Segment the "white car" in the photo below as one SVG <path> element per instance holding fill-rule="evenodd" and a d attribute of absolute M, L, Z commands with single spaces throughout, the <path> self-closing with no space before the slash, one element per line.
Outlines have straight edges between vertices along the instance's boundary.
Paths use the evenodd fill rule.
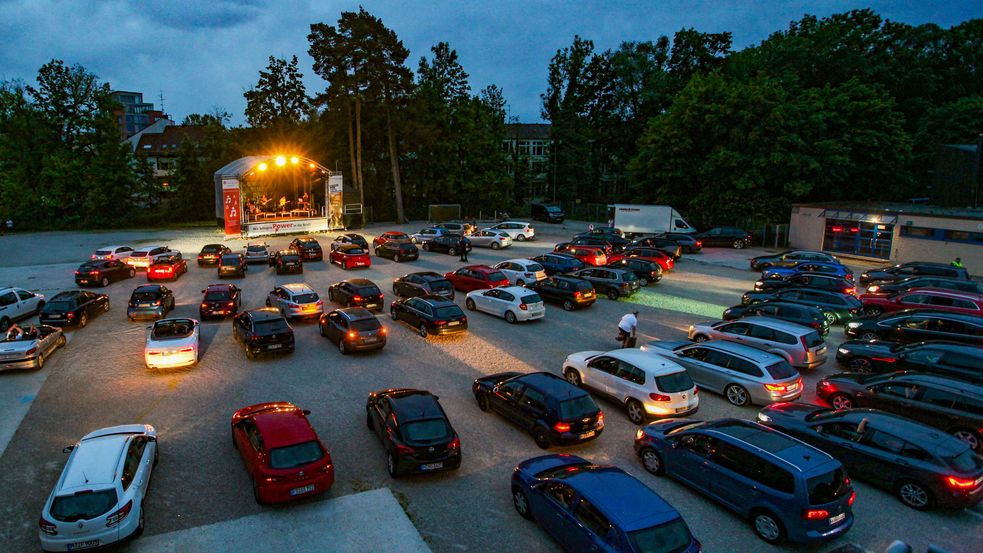
<path fill-rule="evenodd" d="M 546 279 L 547 275 L 543 266 L 537 262 L 529 259 L 512 259 L 497 263 L 494 267 L 500 270 L 508 279 L 512 285 L 519 286 L 523 286 Z"/>
<path fill-rule="evenodd" d="M 114 245 L 100 248 L 91 255 L 91 260 L 123 260 L 129 257 L 132 253 L 134 251 L 132 247 L 126 246 Z"/>
<path fill-rule="evenodd" d="M 45 303 L 44 295 L 13 287 L 0 287 L 0 331 L 5 332 L 12 323 L 38 314 Z"/>
<path fill-rule="evenodd" d="M 41 547 L 46 551 L 71 551 L 98 547 L 118 542 L 141 533 L 144 528 L 144 503 L 152 472 L 157 463 L 157 435 L 153 426 L 142 424 L 131 424 L 105 428 L 89 433 L 73 446 L 66 447 L 63 451 L 71 453 L 58 481 L 45 503 L 38 522 Z"/>
<path fill-rule="evenodd" d="M 323 312 L 323 302 L 317 293 L 310 285 L 303 283 L 291 283 L 275 287 L 268 295 L 265 306 L 278 308 L 287 319 L 305 317 L 319 317 Z"/>
<path fill-rule="evenodd" d="M 250 242 L 245 249 L 245 257 L 246 263 L 268 263 L 270 255 L 269 245 L 264 242 Z"/>
<path fill-rule="evenodd" d="M 518 241 L 533 240 L 535 237 L 535 230 L 530 223 L 517 221 L 506 221 L 482 230 L 489 230 L 506 232 L 513 240 Z"/>
<path fill-rule="evenodd" d="M 59 348 L 64 346 L 67 342 L 62 329 L 47 325 L 39 325 L 37 326 L 27 326 L 23 335 L 13 339 L 8 339 L 0 334 L 0 371 L 15 369 L 42 369 L 46 358 Z"/>
<path fill-rule="evenodd" d="M 135 249 L 124 261 L 132 267 L 146 269 L 158 256 L 171 253 L 173 253 L 168 246 L 160 245 L 154 245 L 150 246 L 146 246 Z"/>
<path fill-rule="evenodd" d="M 492 249 L 498 249 L 507 247 L 512 244 L 512 239 L 510 235 L 503 231 L 491 230 L 487 230 L 478 231 L 468 236 L 468 238 L 474 247 L 488 247 Z"/>
<path fill-rule="evenodd" d="M 510 286 L 490 289 L 479 289 L 468 293 L 465 302 L 466 307 L 471 311 L 478 310 L 504 318 L 507 322 L 512 323 L 543 318 L 546 312 L 544 302 L 538 294 L 526 288 L 518 286 Z"/>
<path fill-rule="evenodd" d="M 684 367 L 660 355 L 633 348 L 626 348 L 607 352 L 597 351 L 585 351 L 569 355 L 564 362 L 563 369 L 565 379 L 572 384 L 591 388 L 624 407 L 629 419 L 636 424 L 643 424 L 650 418 L 675 416 L 684 417 L 696 412 L 699 406 L 698 389 Z"/>
<path fill-rule="evenodd" d="M 180 368 L 194 365 L 198 362 L 199 354 L 199 342 L 200 338 L 199 321 L 188 318 L 169 318 L 156 321 L 148 335 L 145 348 L 145 364 L 149 369 L 166 368 Z"/>

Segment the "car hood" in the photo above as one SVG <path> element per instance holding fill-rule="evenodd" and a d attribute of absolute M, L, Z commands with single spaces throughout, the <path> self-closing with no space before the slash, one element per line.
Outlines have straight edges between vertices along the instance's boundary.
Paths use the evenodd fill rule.
<path fill-rule="evenodd" d="M 567 363 L 576 365 L 581 368 L 585 366 L 589 358 L 605 353 L 602 351 L 597 351 L 591 350 L 589 351 L 584 351 L 571 354 L 567 356 L 566 361 Z"/>
<path fill-rule="evenodd" d="M 39 340 L 32 339 L 28 340 L 5 341 L 0 342 L 0 355 L 8 353 L 23 353 L 37 346 Z"/>
<path fill-rule="evenodd" d="M 766 415 L 772 419 L 772 421 L 785 420 L 794 420 L 804 422 L 807 416 L 818 411 L 828 411 L 829 408 L 813 404 L 794 402 L 783 402 L 764 407 L 760 411 L 761 414 Z"/>
<path fill-rule="evenodd" d="M 583 463 L 588 463 L 588 461 L 578 456 L 569 454 L 552 454 L 531 458 L 520 463 L 516 466 L 516 470 L 522 471 L 532 476 L 549 469 L 567 465 Z"/>
<path fill-rule="evenodd" d="M 198 337 L 197 333 L 193 333 L 192 335 L 185 338 L 162 340 L 154 340 L 152 337 L 148 336 L 146 346 L 149 349 L 174 349 L 197 345 L 198 341 Z"/>

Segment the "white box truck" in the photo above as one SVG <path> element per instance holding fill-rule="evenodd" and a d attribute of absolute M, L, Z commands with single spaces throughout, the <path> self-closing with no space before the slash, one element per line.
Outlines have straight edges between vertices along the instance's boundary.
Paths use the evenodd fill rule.
<path fill-rule="evenodd" d="M 609 206 L 609 219 L 613 219 L 613 226 L 620 229 L 627 235 L 637 236 L 670 232 L 675 233 L 695 233 L 696 229 L 689 225 L 675 209 L 667 205 L 613 204 Z"/>

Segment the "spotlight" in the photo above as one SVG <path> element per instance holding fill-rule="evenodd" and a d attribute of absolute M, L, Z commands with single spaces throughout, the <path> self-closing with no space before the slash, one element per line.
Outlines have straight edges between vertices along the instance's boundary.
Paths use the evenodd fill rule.
<path fill-rule="evenodd" d="M 265 162 L 258 164 L 258 170 L 262 172 L 267 170 L 268 166 Z"/>
<path fill-rule="evenodd" d="M 299 163 L 299 158 L 296 156 L 292 156 L 290 159 L 291 164 L 296 165 Z"/>
<path fill-rule="evenodd" d="M 310 169 L 314 169 L 316 166 L 317 165 L 313 162 L 310 162 L 308 166 L 309 166 Z"/>
<path fill-rule="evenodd" d="M 286 159 L 284 156 L 280 155 L 275 157 L 275 162 L 277 166 L 284 166 L 286 163 Z"/>

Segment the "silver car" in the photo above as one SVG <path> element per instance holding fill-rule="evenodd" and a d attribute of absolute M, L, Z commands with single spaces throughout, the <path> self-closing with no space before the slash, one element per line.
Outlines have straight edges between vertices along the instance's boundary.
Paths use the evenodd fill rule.
<path fill-rule="evenodd" d="M 440 236 L 448 234 L 445 230 L 433 227 L 422 228 L 419 232 L 410 235 L 410 239 L 413 243 L 422 244 L 429 242 Z"/>
<path fill-rule="evenodd" d="M 39 369 L 43 367 L 46 358 L 59 348 L 66 344 L 66 339 L 61 329 L 48 325 L 28 326 L 23 336 L 16 339 L 5 339 L 0 342 L 0 371 L 19 369 Z"/>
<path fill-rule="evenodd" d="M 474 247 L 487 247 L 493 249 L 499 249 L 507 247 L 512 244 L 512 239 L 506 232 L 486 229 L 474 233 L 468 236 L 469 239 Z"/>
<path fill-rule="evenodd" d="M 270 253 L 268 244 L 261 242 L 254 242 L 247 245 L 245 251 L 245 257 L 246 263 L 266 263 L 269 261 Z"/>
<path fill-rule="evenodd" d="M 320 317 L 323 311 L 323 301 L 312 287 L 304 283 L 291 283 L 275 287 L 268 295 L 265 306 L 278 308 L 287 319 L 293 318 Z"/>
<path fill-rule="evenodd" d="M 749 317 L 734 321 L 724 321 L 697 323 L 689 327 L 688 339 L 698 342 L 714 339 L 718 339 L 741 343 L 781 356 L 794 367 L 809 369 L 822 365 L 826 359 L 827 347 L 819 333 L 812 328 L 768 317 Z"/>
<path fill-rule="evenodd" d="M 803 384 L 801 376 L 784 358 L 749 346 L 721 340 L 712 340 L 695 344 L 679 341 L 654 341 L 641 346 L 642 351 L 658 353 L 675 361 L 687 369 L 690 376 L 702 389 L 722 394 L 731 403 L 737 406 L 744 406 L 751 403 L 764 405 L 797 399 L 803 393 Z"/>

